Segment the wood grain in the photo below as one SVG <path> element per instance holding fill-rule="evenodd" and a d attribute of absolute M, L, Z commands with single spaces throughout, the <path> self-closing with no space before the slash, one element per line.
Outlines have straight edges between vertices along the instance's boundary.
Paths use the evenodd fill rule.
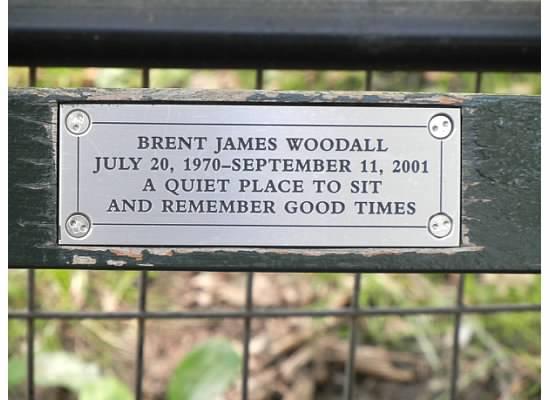
<path fill-rule="evenodd" d="M 227 270 L 250 271 L 308 271 L 461 272 L 540 272 L 540 97 L 400 93 L 221 91 L 166 89 L 11 89 L 9 93 L 8 121 L 9 167 L 9 267 L 49 268 Z M 458 248 L 425 249 L 419 248 L 355 248 L 351 249 L 225 248 L 59 247 L 57 243 L 57 111 L 59 102 L 138 102 L 153 103 L 215 102 L 264 103 L 405 104 L 458 106 L 462 108 L 463 121 L 462 166 L 462 245 Z"/>

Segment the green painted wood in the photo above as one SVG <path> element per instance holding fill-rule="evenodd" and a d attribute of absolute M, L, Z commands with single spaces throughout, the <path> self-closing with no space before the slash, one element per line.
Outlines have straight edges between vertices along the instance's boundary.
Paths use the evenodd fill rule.
<path fill-rule="evenodd" d="M 296 271 L 473 272 L 540 272 L 540 97 L 402 93 L 218 91 L 194 91 L 175 89 L 72 89 L 12 89 L 9 93 L 8 119 L 9 123 L 9 267 L 49 268 L 229 270 L 252 271 Z M 81 101 L 110 102 L 220 102 L 378 104 L 404 104 L 460 106 L 463 114 L 462 173 L 462 244 L 460 248 L 432 249 L 409 248 L 405 249 L 361 248 L 346 249 L 228 248 L 58 247 L 57 243 L 57 110 L 59 102 L 76 102 Z"/>

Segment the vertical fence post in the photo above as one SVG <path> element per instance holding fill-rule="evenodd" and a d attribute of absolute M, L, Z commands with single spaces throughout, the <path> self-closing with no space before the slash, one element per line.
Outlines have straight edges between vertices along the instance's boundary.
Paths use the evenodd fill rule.
<path fill-rule="evenodd" d="M 29 69 L 29 86 L 32 87 L 36 87 L 37 83 L 37 68 L 34 66 L 30 66 Z"/>
<path fill-rule="evenodd" d="M 259 90 L 263 89 L 264 79 L 264 71 L 261 69 L 257 69 L 256 72 L 255 89 Z"/>
<path fill-rule="evenodd" d="M 358 320 L 359 298 L 361 287 L 361 273 L 354 273 L 354 284 L 352 302 L 351 306 L 353 313 L 350 319 L 350 329 L 349 342 L 348 357 L 346 365 L 346 376 L 344 392 L 344 400 L 351 400 L 354 398 L 355 378 L 355 365 L 358 329 Z"/>
<path fill-rule="evenodd" d="M 366 91 L 370 91 L 372 90 L 373 72 L 372 70 L 367 70 L 365 74 L 365 89 Z"/>
<path fill-rule="evenodd" d="M 27 306 L 28 315 L 27 322 L 27 358 L 26 356 L 27 364 L 27 396 L 28 400 L 34 400 L 35 396 L 34 389 L 34 350 L 35 328 L 34 321 L 35 299 L 35 269 L 29 269 L 27 276 L 28 303 Z"/>
<path fill-rule="evenodd" d="M 451 376 L 450 399 L 455 400 L 458 392 L 459 367 L 460 347 L 460 332 L 462 316 L 463 306 L 464 284 L 464 274 L 460 274 L 457 289 L 457 297 L 456 304 L 457 310 L 455 314 L 455 319 L 453 337 L 452 359 Z"/>
<path fill-rule="evenodd" d="M 150 86 L 150 69 L 147 67 L 145 67 L 141 69 L 142 75 L 142 88 L 149 88 Z"/>
<path fill-rule="evenodd" d="M 481 92 L 482 80 L 482 74 L 481 72 L 477 72 L 476 75 L 475 91 L 476 93 L 480 93 Z"/>
<path fill-rule="evenodd" d="M 253 272 L 248 272 L 246 276 L 246 292 L 245 307 L 246 315 L 244 319 L 243 351 L 242 370 L 242 400 L 248 400 L 248 390 L 249 368 L 249 347 L 251 335 L 251 318 L 250 314 L 253 307 Z"/>
<path fill-rule="evenodd" d="M 135 396 L 136 400 L 141 400 L 143 396 L 143 385 L 144 363 L 144 349 L 145 327 L 145 318 L 144 314 L 146 311 L 147 289 L 147 271 L 140 271 L 139 284 L 139 297 L 138 310 L 139 316 L 137 320 L 137 338 L 136 359 L 135 382 Z"/>

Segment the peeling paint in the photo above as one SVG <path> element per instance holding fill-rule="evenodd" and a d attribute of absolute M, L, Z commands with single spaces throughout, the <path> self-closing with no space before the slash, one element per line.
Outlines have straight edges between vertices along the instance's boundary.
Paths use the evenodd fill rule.
<path fill-rule="evenodd" d="M 22 188 L 31 190 L 35 191 L 36 190 L 46 190 L 48 189 L 53 185 L 49 182 L 40 182 L 42 183 L 36 182 L 38 183 L 16 183 L 15 185 Z"/>
<path fill-rule="evenodd" d="M 121 267 L 127 265 L 127 262 L 122 260 L 108 260 L 107 259 L 106 264 L 110 266 L 114 266 Z"/>
<path fill-rule="evenodd" d="M 113 248 L 109 248 L 109 251 L 115 255 L 118 256 L 124 257 L 128 257 L 136 260 L 137 261 L 141 261 L 143 258 L 143 250 L 145 249 L 135 248 L 125 248 L 115 247 Z M 103 247 L 102 251 L 106 251 Z"/>
<path fill-rule="evenodd" d="M 96 258 L 85 256 L 74 255 L 73 258 L 73 262 L 72 260 L 73 265 L 95 265 L 96 263 Z"/>
<path fill-rule="evenodd" d="M 471 244 L 468 239 L 463 230 L 463 246 L 454 248 L 308 248 L 302 248 L 298 249 L 288 248 L 221 247 L 190 247 L 186 248 L 176 247 L 161 247 L 147 248 L 125 247 L 85 247 L 85 251 L 102 253 L 107 251 L 115 256 L 131 258 L 136 261 L 142 261 L 146 254 L 151 255 L 165 257 L 173 257 L 183 255 L 191 255 L 197 253 L 225 253 L 232 254 L 246 252 L 250 252 L 259 254 L 296 255 L 319 257 L 330 255 L 358 255 L 369 257 L 384 255 L 415 254 L 436 254 L 449 255 L 467 252 L 471 252 L 482 251 L 484 247 Z M 82 247 L 72 247 L 73 250 L 82 250 Z M 109 260 L 108 262 L 113 262 L 116 260 Z"/>

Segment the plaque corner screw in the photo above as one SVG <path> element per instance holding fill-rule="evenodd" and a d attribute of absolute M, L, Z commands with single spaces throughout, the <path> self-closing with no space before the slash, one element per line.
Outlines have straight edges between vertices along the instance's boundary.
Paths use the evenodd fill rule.
<path fill-rule="evenodd" d="M 82 213 L 78 212 L 70 215 L 67 219 L 65 225 L 66 230 L 69 235 L 74 238 L 80 239 L 85 237 L 90 232 L 91 228 L 91 221 L 89 217 Z"/>
<path fill-rule="evenodd" d="M 428 230 L 434 237 L 439 238 L 443 238 L 447 236 L 452 232 L 453 226 L 453 222 L 450 216 L 442 212 L 435 214 L 431 216 L 428 222 Z"/>
<path fill-rule="evenodd" d="M 444 139 L 448 137 L 452 134 L 454 128 L 454 124 L 451 118 L 446 114 L 439 113 L 431 117 L 428 123 L 428 128 L 429 132 L 434 138 L 439 139 Z"/>
<path fill-rule="evenodd" d="M 68 131 L 74 135 L 80 136 L 88 132 L 91 125 L 91 119 L 88 113 L 83 110 L 79 109 L 74 109 L 68 113 L 65 122 L 66 127 Z"/>

